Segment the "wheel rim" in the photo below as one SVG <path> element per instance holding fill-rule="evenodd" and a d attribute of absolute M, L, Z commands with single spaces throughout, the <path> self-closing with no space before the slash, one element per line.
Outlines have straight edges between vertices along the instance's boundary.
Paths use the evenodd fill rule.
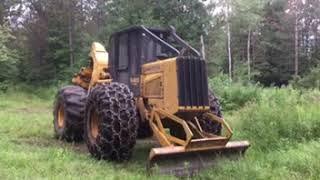
<path fill-rule="evenodd" d="M 97 137 L 98 137 L 99 131 L 99 117 L 96 111 L 93 110 L 91 114 L 89 125 L 90 138 L 92 142 L 95 142 Z"/>
<path fill-rule="evenodd" d="M 58 127 L 61 128 L 64 126 L 64 106 L 62 105 L 60 105 L 58 111 Z"/>

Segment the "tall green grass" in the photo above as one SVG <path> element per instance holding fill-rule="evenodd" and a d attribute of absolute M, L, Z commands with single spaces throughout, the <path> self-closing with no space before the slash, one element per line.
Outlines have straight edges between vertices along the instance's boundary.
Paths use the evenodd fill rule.
<path fill-rule="evenodd" d="M 318 66 L 311 69 L 310 72 L 301 77 L 299 76 L 294 78 L 291 82 L 291 83 L 294 87 L 301 88 L 311 88 L 320 90 L 320 65 L 318 65 Z"/>
<path fill-rule="evenodd" d="M 215 91 L 224 106 L 223 111 L 225 119 L 230 123 L 234 131 L 233 140 L 249 140 L 251 145 L 245 156 L 238 161 L 233 161 L 226 159 L 219 160 L 216 166 L 199 174 L 195 179 L 320 179 L 320 90 L 298 90 L 290 87 L 278 88 L 263 88 L 258 85 L 228 82 L 224 77 L 218 77 L 210 80 L 210 85 Z M 19 85 L 8 89 L 7 93 L 0 93 L 0 179 L 53 179 L 58 178 L 73 179 L 165 179 L 175 177 L 147 176 L 145 169 L 145 163 L 151 145 L 140 145 L 135 148 L 134 157 L 128 163 L 120 164 L 104 161 L 97 161 L 90 157 L 85 148 L 78 152 L 79 145 L 60 142 L 53 138 L 52 115 L 52 105 L 57 87 L 47 88 L 43 87 L 37 88 Z"/>
<path fill-rule="evenodd" d="M 219 98 L 221 104 L 224 111 L 236 110 L 241 108 L 248 102 L 252 102 L 259 101 L 260 99 L 260 92 L 261 92 L 263 88 L 258 85 L 250 84 L 243 85 L 243 83 L 241 82 L 230 82 L 227 76 L 222 74 L 210 79 L 209 80 L 209 86 L 215 93 Z"/>
<path fill-rule="evenodd" d="M 226 114 L 231 114 L 231 122 L 235 130 L 236 136 L 250 139 L 256 148 L 263 151 L 272 150 L 276 148 L 280 148 L 287 144 L 291 144 L 320 138 L 320 91 L 307 89 L 302 90 L 292 88 L 291 86 L 280 88 L 275 87 L 263 88 L 258 85 L 254 85 L 250 84 L 244 85 L 241 83 L 230 83 L 225 76 L 219 76 L 210 80 L 210 86 L 214 89 L 222 104 L 222 108 Z"/>
<path fill-rule="evenodd" d="M 292 144 L 300 143 L 320 138 L 320 105 L 319 101 L 320 95 L 319 91 L 306 91 L 302 92 L 289 88 L 271 88 L 269 89 L 265 89 L 260 92 L 260 101 L 248 103 L 245 107 L 235 113 L 233 116 L 234 127 L 236 132 L 239 137 L 249 139 L 252 143 L 255 149 L 263 151 L 270 151 L 280 149 Z"/>
<path fill-rule="evenodd" d="M 11 85 L 5 90 L 7 91 L 0 91 L 0 95 L 3 94 L 9 96 L 13 96 L 18 95 L 32 97 L 44 100 L 53 100 L 58 90 L 66 84 L 53 85 L 51 86 L 32 86 L 28 84 L 21 83 L 19 84 Z"/>
<path fill-rule="evenodd" d="M 277 87 L 263 88 L 258 85 L 244 85 L 241 83 L 231 83 L 220 77 L 210 80 L 211 86 L 216 92 L 221 101 L 227 108 L 223 108 L 226 120 L 231 123 L 234 131 L 234 139 L 241 140 L 249 140 L 251 145 L 245 157 L 239 161 L 221 160 L 217 167 L 207 171 L 197 178 L 203 179 L 215 177 L 217 179 L 320 179 L 320 155 L 319 151 L 320 143 L 320 92 L 317 90 L 301 90 L 290 87 L 276 88 Z"/>

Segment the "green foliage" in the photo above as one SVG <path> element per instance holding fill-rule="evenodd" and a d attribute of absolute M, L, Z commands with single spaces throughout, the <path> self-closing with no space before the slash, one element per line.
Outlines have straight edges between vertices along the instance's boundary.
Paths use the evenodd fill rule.
<path fill-rule="evenodd" d="M 264 5 L 270 0 L 233 0 L 231 3 L 234 10 L 232 14 L 239 17 L 231 19 L 234 21 L 234 25 L 242 26 L 246 32 L 249 28 L 252 29 L 256 29 L 259 24 L 262 18 L 261 13 L 264 7 Z M 238 30 L 242 29 L 236 28 L 234 29 Z"/>
<path fill-rule="evenodd" d="M 8 46 L 10 42 L 14 39 L 8 26 L 4 25 L 2 26 L 0 25 L 0 76 L 0 91 L 6 91 L 10 82 L 11 81 L 15 79 L 16 79 L 17 73 L 17 64 L 18 60 L 17 51 L 13 49 L 12 49 Z"/>
<path fill-rule="evenodd" d="M 225 66 L 227 65 L 227 55 L 225 51 L 226 49 L 226 36 L 224 30 L 220 27 L 217 26 L 221 26 L 222 22 L 218 21 L 222 21 L 222 17 L 220 16 L 215 19 L 217 22 L 215 22 L 215 28 L 208 32 L 208 34 L 206 38 L 205 37 L 206 51 L 206 58 L 208 66 L 208 74 L 212 75 L 216 75 L 223 71 Z"/>
<path fill-rule="evenodd" d="M 242 81 L 234 82 L 230 82 L 228 76 L 223 74 L 219 74 L 221 75 L 216 76 L 213 78 L 209 79 L 209 84 L 210 88 L 214 90 L 214 91 L 220 99 L 220 103 L 222 104 L 223 110 L 228 111 L 232 110 L 236 110 L 244 106 L 246 103 L 254 101 L 259 101 L 260 99 L 260 95 L 259 90 L 260 92 L 262 88 L 257 85 L 247 84 L 247 86 L 244 86 Z"/>
<path fill-rule="evenodd" d="M 249 139 L 252 143 L 256 151 L 264 151 L 277 150 L 283 148 L 288 145 L 293 145 L 307 141 L 314 140 L 320 138 L 318 131 L 320 124 L 319 118 L 320 114 L 319 110 L 320 106 L 319 101 L 320 95 L 319 91 L 305 91 L 302 95 L 300 91 L 289 88 L 273 88 L 260 91 L 261 97 L 260 101 L 250 104 L 245 108 L 236 114 L 238 123 L 237 130 L 240 137 Z"/>
<path fill-rule="evenodd" d="M 320 103 L 320 92 L 317 90 L 296 90 L 290 87 L 286 88 L 262 88 L 258 87 L 257 95 L 259 100 L 248 101 L 244 106 L 234 111 L 224 111 L 225 119 L 230 123 L 234 133 L 234 139 L 241 140 L 249 140 L 251 145 L 244 158 L 237 161 L 233 161 L 221 159 L 217 161 L 218 165 L 215 168 L 208 170 L 200 175 L 199 179 L 204 179 L 212 177 L 219 179 L 275 179 L 318 179 L 320 174 L 319 167 L 319 163 L 320 157 L 318 152 L 320 135 L 319 133 L 320 125 Z M 249 91 L 254 91 L 257 87 L 251 86 L 241 86 Z M 227 77 L 219 79 L 227 86 L 231 84 L 226 81 Z M 222 102 L 224 98 L 229 96 L 222 96 Z M 218 82 L 215 78 L 212 82 Z M 240 92 L 237 96 L 243 96 Z M 215 87 L 220 90 L 217 86 L 212 86 Z"/>
<path fill-rule="evenodd" d="M 200 35 L 204 35 L 210 26 L 210 17 L 205 5 L 197 0 L 187 0 L 177 1 L 165 0 L 161 1 L 151 0 L 120 0 L 118 1 L 110 1 L 105 8 L 106 12 L 105 15 L 107 19 L 105 22 L 105 26 L 100 36 L 105 42 L 112 33 L 129 26 L 142 25 L 153 27 L 161 27 L 165 28 L 169 26 L 173 26 L 177 29 L 177 33 L 193 45 L 199 47 Z"/>
<path fill-rule="evenodd" d="M 227 75 L 221 75 L 210 79 L 210 86 L 219 97 L 224 111 L 229 112 L 231 109 L 236 119 L 234 123 L 239 136 L 243 138 L 249 138 L 257 149 L 262 150 L 277 149 L 287 144 L 295 143 L 313 139 L 320 138 L 320 134 L 316 132 L 320 127 L 319 119 L 320 113 L 318 110 L 320 109 L 320 104 L 318 103 L 320 99 L 320 95 L 319 91 L 313 90 L 296 90 L 291 87 L 283 88 L 269 88 L 265 89 L 257 85 L 248 84 L 246 85 L 240 82 L 229 82 Z"/>
<path fill-rule="evenodd" d="M 268 86 L 273 85 L 279 86 L 283 84 L 287 84 L 289 79 L 292 77 L 293 67 L 294 53 L 287 52 L 293 46 L 290 40 L 292 36 L 293 31 L 292 24 L 292 19 L 288 20 L 288 17 L 284 18 L 287 14 L 286 15 L 287 2 L 282 0 L 277 0 L 271 2 L 266 5 L 264 9 L 263 22 L 260 33 L 259 40 L 256 50 L 261 56 L 255 59 L 256 63 L 255 62 L 254 66 L 260 73 L 256 78 L 261 83 Z"/>
<path fill-rule="evenodd" d="M 260 72 L 254 68 L 252 66 L 251 69 L 250 76 L 250 80 L 249 80 L 247 63 L 244 63 L 240 61 L 237 61 L 234 63 L 236 68 L 235 69 L 233 73 L 233 81 L 238 82 L 242 82 L 240 83 L 247 84 L 254 83 L 254 78 L 260 75 Z"/>
<path fill-rule="evenodd" d="M 10 82 L 8 81 L 3 81 L 1 82 L 0 83 L 0 91 L 5 92 L 8 90 Z"/>
<path fill-rule="evenodd" d="M 7 63 L 2 68 L 14 73 L 20 71 L 17 75 L 19 81 L 40 85 L 49 85 L 70 79 L 73 73 L 77 72 L 80 67 L 86 65 L 88 52 L 93 41 L 101 42 L 108 48 L 109 37 L 113 33 L 129 26 L 140 25 L 159 27 L 174 26 L 180 36 L 197 49 L 200 49 L 200 35 L 204 37 L 208 70 L 210 75 L 228 71 L 226 27 L 226 2 L 229 2 L 230 10 L 229 22 L 231 30 L 232 73 L 235 81 L 248 79 L 247 60 L 250 53 L 251 65 L 251 79 L 266 85 L 275 85 L 280 86 L 288 83 L 294 73 L 294 10 L 290 5 L 291 1 L 281 0 L 234 0 L 230 1 L 222 0 L 215 1 L 185 0 L 174 1 L 170 0 L 159 1 L 155 0 L 86 0 L 50 1 L 46 0 L 29 2 L 29 1 L 6 0 L 0 6 L 0 25 L 7 21 L 11 22 L 9 27 L 16 38 L 11 40 L 9 48 L 16 51 L 22 57 L 15 65 Z M 299 74 L 303 74 L 319 63 L 319 51 L 318 30 L 320 14 L 318 10 L 320 5 L 317 1 L 310 1 L 298 5 L 299 44 Z M 0 77 L 6 75 L 14 77 L 4 72 Z M 2 82 L 3 90 L 6 85 Z M 13 63 L 15 61 L 5 61 Z"/>
<path fill-rule="evenodd" d="M 198 0 L 186 0 L 176 1 L 168 0 L 164 0 L 160 2 L 158 1 L 153 1 L 154 6 L 154 10 L 153 14 L 155 19 L 160 19 L 161 25 L 165 25 L 167 26 L 171 25 L 176 27 L 177 33 L 197 48 L 199 48 L 200 36 L 205 34 L 211 28 L 210 21 L 211 18 L 209 14 L 208 10 L 203 3 Z"/>
<path fill-rule="evenodd" d="M 312 69 L 311 69 L 310 73 L 309 73 L 302 77 L 303 78 L 298 77 L 291 81 L 291 84 L 295 87 L 300 88 L 300 87 L 304 88 L 308 88 L 313 89 L 311 88 L 320 89 L 320 66 L 319 66 Z"/>
<path fill-rule="evenodd" d="M 200 35 L 205 35 L 211 26 L 210 21 L 211 18 L 204 4 L 198 0 L 190 0 L 176 1 L 166 0 L 161 2 L 153 0 L 122 0 L 116 1 L 108 0 L 106 1 L 98 0 L 88 1 L 70 0 L 68 1 L 35 1 L 31 3 L 25 1 L 19 2 L 14 1 L 10 6 L 5 8 L 13 7 L 14 13 L 6 15 L 12 19 L 12 26 L 17 37 L 14 47 L 23 53 L 23 57 L 19 63 L 18 68 L 19 72 L 19 80 L 25 82 L 36 85 L 49 85 L 54 84 L 58 81 L 64 81 L 71 78 L 74 73 L 78 71 L 80 67 L 87 64 L 89 50 L 92 42 L 97 41 L 103 44 L 108 48 L 109 37 L 113 33 L 130 26 L 141 25 L 167 28 L 170 25 L 175 26 L 179 34 L 185 39 L 196 47 L 199 47 Z M 14 21 L 23 21 L 23 23 L 19 22 Z M 15 24 L 22 24 L 18 26 Z"/>

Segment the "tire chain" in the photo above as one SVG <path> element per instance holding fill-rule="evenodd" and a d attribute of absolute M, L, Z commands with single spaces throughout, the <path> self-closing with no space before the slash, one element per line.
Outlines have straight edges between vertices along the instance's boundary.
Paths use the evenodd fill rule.
<path fill-rule="evenodd" d="M 131 157 L 136 140 L 137 134 L 137 126 L 138 124 L 136 116 L 136 109 L 133 95 L 129 88 L 125 84 L 117 83 L 112 83 L 110 84 L 105 84 L 97 85 L 91 92 L 88 98 L 86 112 L 86 121 L 88 121 L 92 110 L 96 109 L 99 117 L 102 117 L 99 124 L 99 132 L 95 144 L 91 144 L 87 137 L 87 144 L 91 154 L 98 159 L 104 159 L 120 161 L 127 160 Z"/>

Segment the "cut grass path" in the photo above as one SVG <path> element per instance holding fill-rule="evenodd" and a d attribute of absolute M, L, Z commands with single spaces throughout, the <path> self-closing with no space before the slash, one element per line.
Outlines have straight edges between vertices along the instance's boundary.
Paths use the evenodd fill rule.
<path fill-rule="evenodd" d="M 90 157 L 84 144 L 70 144 L 53 139 L 52 110 L 52 99 L 41 99 L 34 95 L 30 95 L 23 93 L 11 93 L 9 94 L 0 94 L 0 179 L 117 179 L 121 180 L 126 179 L 175 179 L 174 177 L 168 176 L 148 176 L 145 171 L 145 165 L 149 150 L 153 146 L 147 141 L 143 142 L 139 141 L 135 149 L 133 157 L 129 162 L 121 164 L 104 161 L 98 161 Z M 259 152 L 253 148 L 249 150 L 246 158 L 242 161 L 229 162 L 228 160 L 221 160 L 217 167 L 205 171 L 193 178 L 200 179 L 289 179 L 320 179 L 320 143 L 316 140 L 304 142 L 273 151 L 263 152 Z M 234 116 L 242 112 L 240 111 L 226 116 L 231 119 L 237 119 Z"/>

